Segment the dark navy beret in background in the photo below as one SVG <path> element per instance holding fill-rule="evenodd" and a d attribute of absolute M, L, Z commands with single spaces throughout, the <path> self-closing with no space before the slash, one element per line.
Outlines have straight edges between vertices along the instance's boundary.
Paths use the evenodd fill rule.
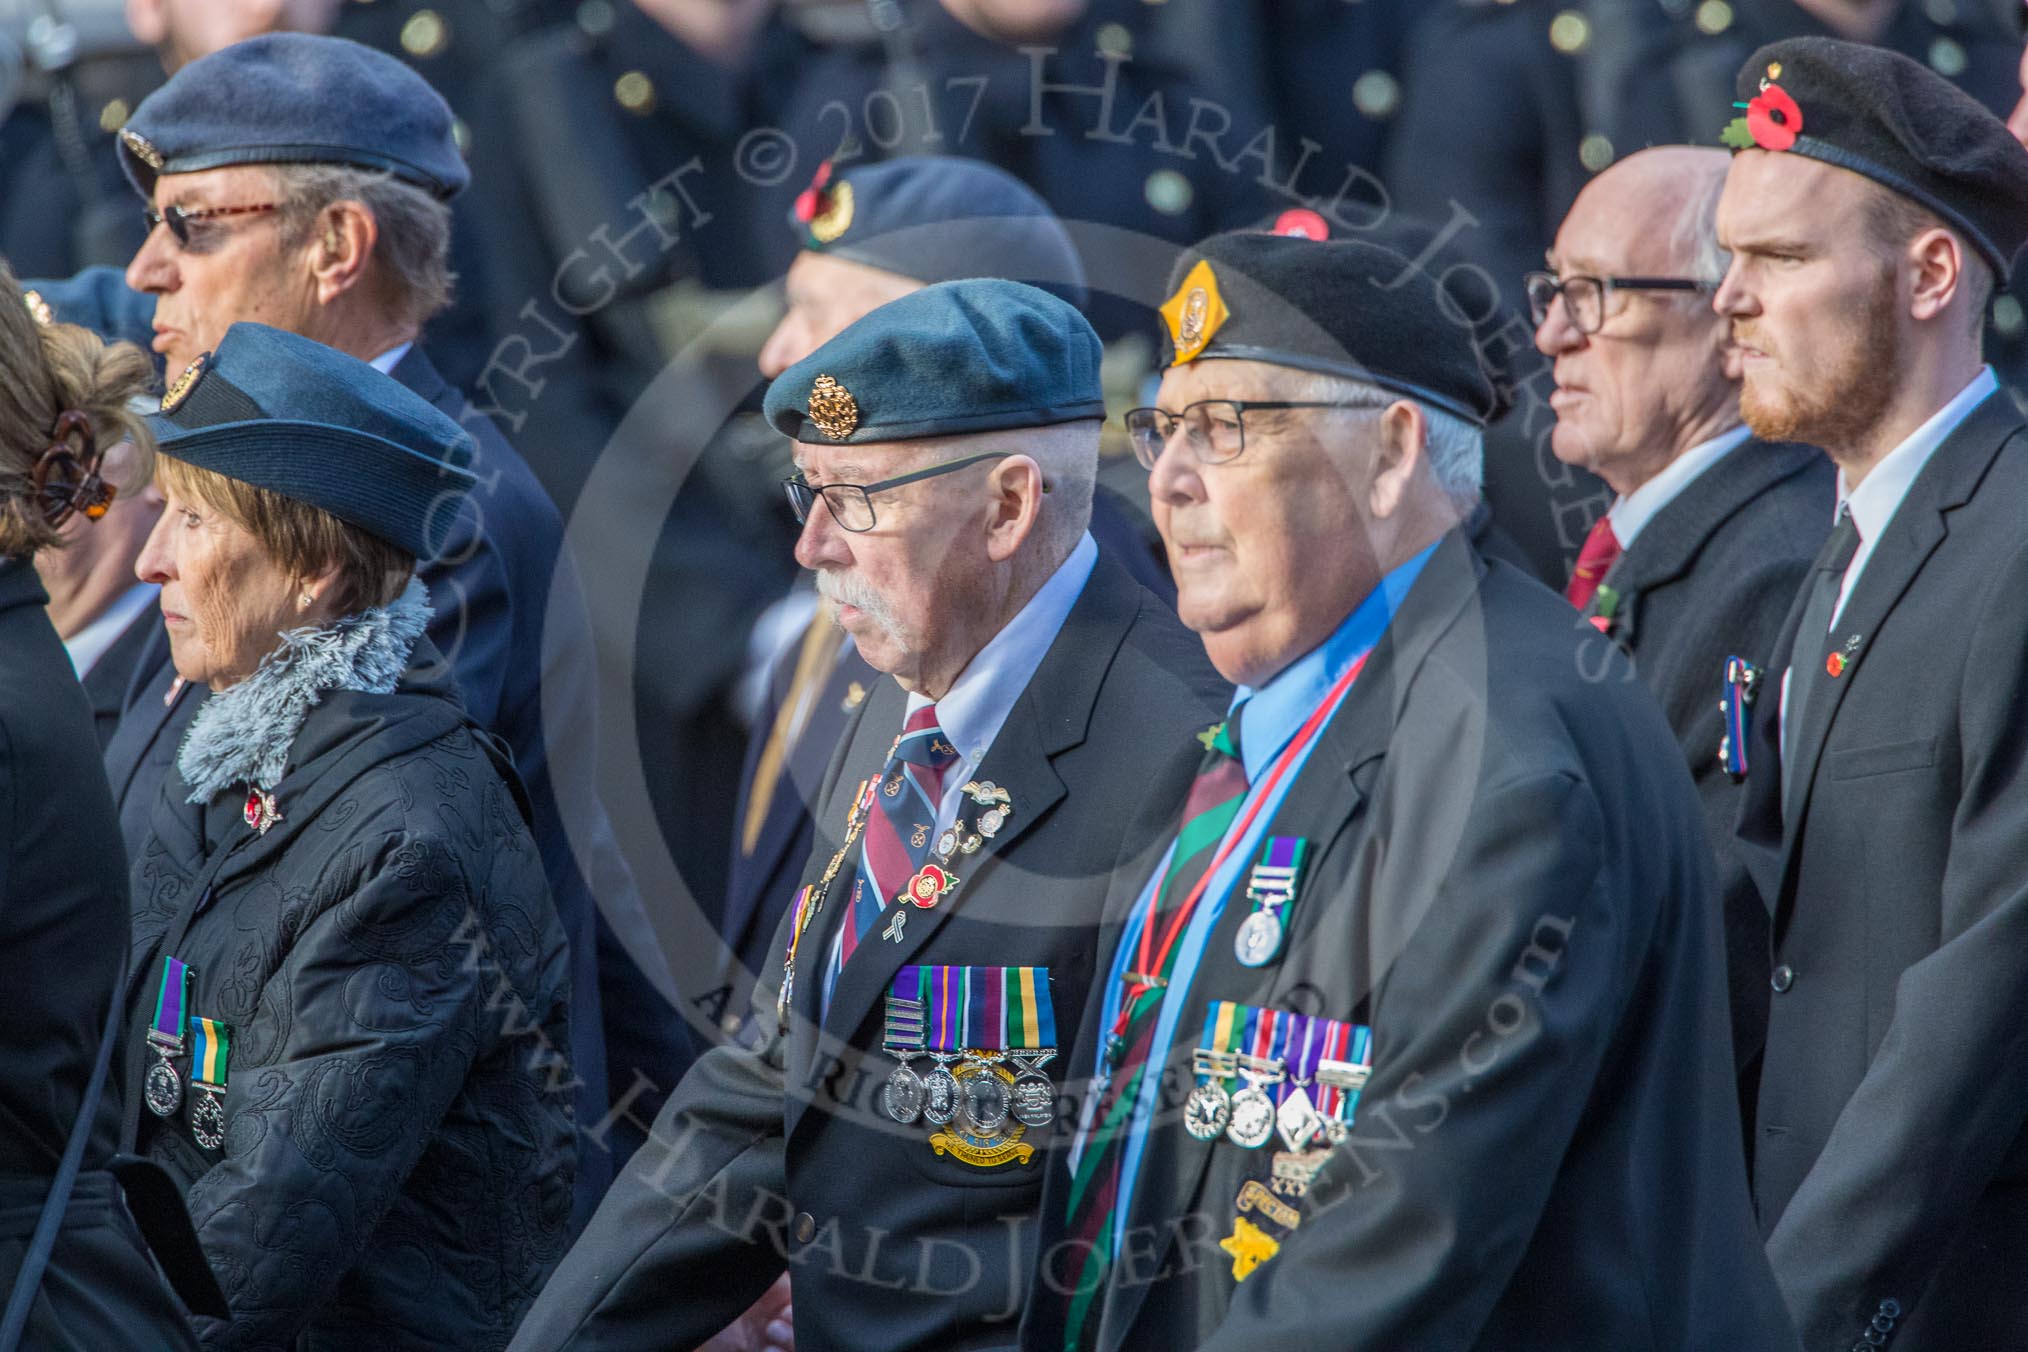
<path fill-rule="evenodd" d="M 827 162 L 792 208 L 791 224 L 806 249 L 851 260 L 928 283 L 988 276 L 1031 283 L 1082 307 L 1087 299 L 1086 271 L 1066 230 L 1045 202 L 1018 179 L 990 164 L 960 157 L 913 156 L 837 171 Z"/>
<path fill-rule="evenodd" d="M 156 177 L 242 164 L 330 164 L 382 170 L 446 200 L 466 187 L 470 175 L 454 140 L 451 108 L 423 77 L 395 57 L 345 39 L 301 33 L 273 33 L 235 43 L 185 65 L 141 103 L 119 133 L 120 162 L 129 179 L 144 197 L 152 197 Z"/>
<path fill-rule="evenodd" d="M 1105 416 L 1099 369 L 1102 344 L 1084 316 L 1064 300 L 1028 285 L 993 278 L 938 283 L 877 308 L 783 373 L 767 390 L 764 413 L 777 432 L 809 444 L 865 444 L 1044 426 Z"/>
<path fill-rule="evenodd" d="M 1497 299 L 1470 291 L 1474 270 L 1447 268 L 1441 258 L 1425 258 L 1426 233 L 1404 222 L 1385 231 L 1336 240 L 1244 230 L 1216 235 L 1184 252 L 1172 273 L 1170 300 L 1164 304 L 1163 366 L 1215 359 L 1252 360 L 1361 381 L 1429 403 L 1479 425 L 1495 421 L 1509 406 L 1508 390 L 1487 371 L 1476 334 L 1501 328 Z"/>
<path fill-rule="evenodd" d="M 424 559 L 438 555 L 464 496 L 474 484 L 469 435 L 433 405 L 365 362 L 304 337 L 258 323 L 232 324 L 215 350 L 202 356 L 172 382 L 159 411 L 146 419 L 162 454 L 319 508 Z"/>
<path fill-rule="evenodd" d="M 1725 134 L 1727 145 L 1805 156 L 1858 173 L 1927 208 L 1964 237 L 1994 269 L 2001 287 L 2028 234 L 2028 153 L 1997 116 L 1927 66 L 1884 48 L 1820 37 L 1802 37 L 1769 44 L 1751 56 L 1738 75 L 1737 96 L 1746 111 Z"/>
<path fill-rule="evenodd" d="M 22 283 L 24 294 L 45 304 L 53 320 L 89 329 L 107 341 L 128 341 L 149 353 L 153 339 L 154 296 L 130 289 L 120 268 L 100 265 L 86 268 L 67 280 L 30 280 Z"/>

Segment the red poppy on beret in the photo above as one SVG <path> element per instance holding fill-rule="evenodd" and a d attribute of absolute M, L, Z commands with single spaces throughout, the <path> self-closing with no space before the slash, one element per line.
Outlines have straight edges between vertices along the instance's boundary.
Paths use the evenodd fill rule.
<path fill-rule="evenodd" d="M 796 220 L 806 225 L 815 219 L 823 209 L 824 190 L 828 187 L 833 171 L 832 161 L 826 159 L 819 167 L 810 184 L 795 200 L 793 209 Z"/>
<path fill-rule="evenodd" d="M 1769 151 L 1787 151 L 1792 147 L 1803 128 L 1803 118 L 1800 108 L 1789 94 L 1778 86 L 1770 84 L 1747 104 L 1746 121 L 1756 146 Z"/>

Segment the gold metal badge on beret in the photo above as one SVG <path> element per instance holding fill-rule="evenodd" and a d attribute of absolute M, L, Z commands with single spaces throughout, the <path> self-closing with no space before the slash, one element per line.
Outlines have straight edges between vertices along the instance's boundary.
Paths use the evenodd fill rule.
<path fill-rule="evenodd" d="M 851 225 L 854 213 L 854 194 L 850 182 L 840 181 L 824 194 L 820 210 L 809 222 L 807 227 L 811 235 L 817 242 L 827 244 L 842 236 Z"/>
<path fill-rule="evenodd" d="M 200 379 L 207 364 L 208 352 L 193 359 L 164 393 L 160 405 L 160 413 L 172 413 L 183 404 Z"/>
<path fill-rule="evenodd" d="M 813 385 L 808 404 L 809 419 L 827 436 L 834 440 L 843 440 L 851 435 L 859 423 L 859 410 L 854 396 L 828 374 L 820 374 Z"/>
<path fill-rule="evenodd" d="M 130 129 L 123 128 L 119 134 L 121 140 L 135 156 L 154 169 L 161 170 L 165 162 L 162 153 L 142 136 Z"/>
<path fill-rule="evenodd" d="M 1219 292 L 1217 280 L 1207 260 L 1200 260 L 1185 277 L 1179 289 L 1160 309 L 1171 333 L 1175 364 L 1184 364 L 1198 357 L 1230 314 Z"/>
<path fill-rule="evenodd" d="M 53 312 L 44 298 L 36 290 L 30 289 L 23 292 L 24 302 L 32 317 L 39 326 L 46 327 L 55 322 Z"/>

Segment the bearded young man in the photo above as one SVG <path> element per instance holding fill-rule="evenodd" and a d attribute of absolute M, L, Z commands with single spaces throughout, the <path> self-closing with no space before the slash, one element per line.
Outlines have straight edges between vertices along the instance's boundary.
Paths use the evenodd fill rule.
<path fill-rule="evenodd" d="M 2018 1291 L 2028 1253 L 2028 1064 L 2021 1042 L 2028 1015 L 2028 723 L 2018 714 L 2028 693 L 2028 551 L 2020 521 L 2028 493 L 2028 428 L 1980 358 L 1982 311 L 2028 232 L 2028 154 L 1990 114 L 1924 67 L 1885 51 L 1814 38 L 1764 47 L 1740 74 L 1744 117 L 1717 224 L 1733 263 L 1714 301 L 1744 354 L 1743 415 L 1759 437 L 1819 444 L 1840 470 L 1838 521 L 1789 615 L 1756 706 L 1738 850 L 1773 919 L 1772 998 L 1754 1151 L 1754 1190 L 1772 1264 L 1807 1347 L 2028 1347 L 2028 1308 Z"/>

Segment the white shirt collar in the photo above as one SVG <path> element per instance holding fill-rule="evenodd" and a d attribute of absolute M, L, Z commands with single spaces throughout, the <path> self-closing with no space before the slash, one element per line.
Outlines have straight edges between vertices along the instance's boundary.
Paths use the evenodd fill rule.
<path fill-rule="evenodd" d="M 1838 503 L 1849 507 L 1864 550 L 1888 524 L 1910 487 L 1939 446 L 1976 406 L 1999 389 L 1992 367 L 1984 365 L 1977 376 L 1961 391 L 1876 464 L 1856 488 L 1848 486 L 1843 470 L 1838 471 Z"/>
<path fill-rule="evenodd" d="M 1842 469 L 1837 478 L 1840 509 L 1849 509 L 1860 540 L 1843 578 L 1832 622 L 1834 628 L 1876 545 L 1913 484 L 1936 450 L 1971 412 L 2000 388 L 1991 366 L 1984 366 L 1967 386 L 1872 468 L 1857 487 L 1848 488 Z"/>
<path fill-rule="evenodd" d="M 391 375 L 394 369 L 406 356 L 414 345 L 412 341 L 401 343 L 372 359 L 369 364 L 382 373 Z"/>
<path fill-rule="evenodd" d="M 1066 559 L 1018 613 L 975 656 L 936 705 L 938 725 L 961 756 L 963 774 L 946 774 L 946 799 L 974 774 L 1020 695 L 1027 686 L 1083 590 L 1098 559 L 1097 545 L 1087 532 Z M 933 702 L 912 692 L 907 700 L 908 715 Z"/>
<path fill-rule="evenodd" d="M 1632 492 L 1619 496 L 1607 513 L 1614 535 L 1623 550 L 1630 547 L 1638 535 L 1656 515 L 1717 462 L 1750 438 L 1749 429 L 1742 425 L 1696 445 L 1681 453 L 1658 473 Z"/>
<path fill-rule="evenodd" d="M 146 608 L 156 601 L 159 589 L 156 584 L 137 583 L 122 594 L 95 619 L 64 643 L 78 679 L 83 680 L 96 664 Z"/>

